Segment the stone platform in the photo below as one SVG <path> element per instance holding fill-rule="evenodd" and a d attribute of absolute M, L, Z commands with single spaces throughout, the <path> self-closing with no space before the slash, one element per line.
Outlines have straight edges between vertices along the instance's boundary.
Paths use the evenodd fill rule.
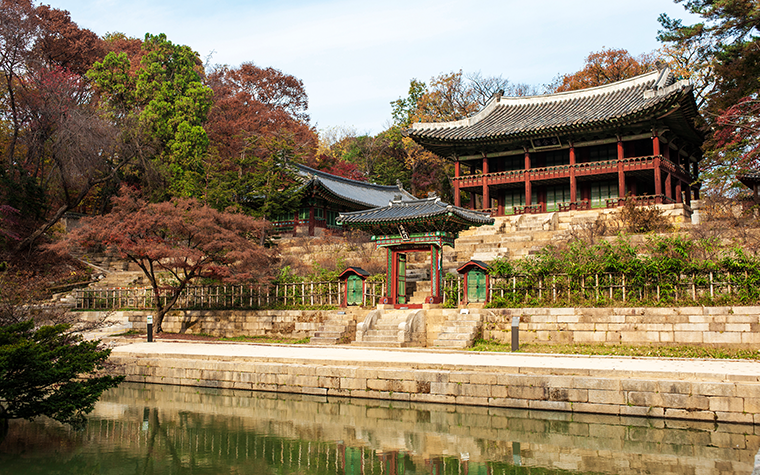
<path fill-rule="evenodd" d="M 226 388 L 332 396 L 561 411 L 572 413 L 588 413 L 755 424 L 760 424 L 760 362 L 751 361 L 673 359 L 486 353 L 434 350 L 386 350 L 361 348 L 213 343 L 138 343 L 115 348 L 111 356 L 116 371 L 125 373 L 128 381 L 189 386 Z"/>

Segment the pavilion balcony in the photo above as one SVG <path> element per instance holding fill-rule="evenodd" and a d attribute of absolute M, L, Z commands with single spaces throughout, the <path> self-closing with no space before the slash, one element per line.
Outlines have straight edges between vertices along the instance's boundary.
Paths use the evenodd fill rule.
<path fill-rule="evenodd" d="M 523 183 L 527 180 L 534 182 L 551 181 L 561 179 L 569 179 L 573 173 L 575 177 L 585 177 L 617 174 L 620 170 L 618 165 L 626 173 L 656 169 L 658 160 L 660 164 L 660 169 L 686 182 L 692 182 L 690 174 L 681 166 L 677 165 L 661 155 L 656 156 L 630 157 L 611 160 L 570 164 L 564 164 L 555 166 L 493 172 L 485 174 L 471 174 L 452 178 L 453 182 L 462 190 L 485 186 L 493 186 Z"/>

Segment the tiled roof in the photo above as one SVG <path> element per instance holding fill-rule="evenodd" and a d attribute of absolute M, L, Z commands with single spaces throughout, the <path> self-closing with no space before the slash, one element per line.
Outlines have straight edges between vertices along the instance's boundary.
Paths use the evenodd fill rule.
<path fill-rule="evenodd" d="M 760 172 L 755 172 L 751 173 L 744 173 L 740 175 L 737 175 L 737 179 L 741 182 L 746 186 L 750 188 L 753 188 L 755 184 L 760 183 Z"/>
<path fill-rule="evenodd" d="M 529 97 L 494 97 L 485 108 L 473 116 L 459 121 L 438 123 L 415 123 L 407 132 L 409 136 L 430 149 L 441 143 L 460 143 L 487 140 L 508 140 L 550 136 L 595 127 L 632 123 L 659 113 L 679 104 L 685 107 L 687 116 L 696 115 L 691 85 L 688 80 L 674 81 L 669 68 L 610 84 L 581 90 Z"/>
<path fill-rule="evenodd" d="M 391 201 L 400 196 L 403 201 L 415 200 L 416 197 L 404 190 L 400 184 L 396 186 L 388 186 L 358 181 L 334 175 L 299 164 L 294 164 L 300 174 L 304 179 L 304 187 L 318 187 L 337 198 L 365 207 L 370 208 L 387 205 Z"/>
<path fill-rule="evenodd" d="M 364 224 L 381 223 L 385 224 L 402 223 L 409 221 L 442 217 L 452 218 L 457 221 L 474 225 L 493 224 L 494 220 L 489 214 L 454 206 L 443 202 L 436 197 L 411 201 L 395 201 L 385 206 L 363 211 L 341 213 L 338 220 L 344 224 Z"/>

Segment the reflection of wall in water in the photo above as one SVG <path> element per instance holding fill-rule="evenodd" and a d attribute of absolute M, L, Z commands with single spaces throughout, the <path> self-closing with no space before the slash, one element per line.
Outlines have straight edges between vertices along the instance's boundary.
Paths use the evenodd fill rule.
<path fill-rule="evenodd" d="M 438 457 L 458 466 L 456 474 L 466 453 L 470 474 L 476 465 L 489 461 L 513 462 L 517 454 L 524 465 L 612 473 L 637 473 L 646 470 L 656 473 L 680 473 L 686 467 L 715 470 L 731 470 L 735 473 L 752 473 L 755 453 L 760 445 L 760 427 L 738 425 L 533 411 L 348 399 L 318 397 L 228 390 L 213 390 L 172 386 L 125 386 L 103 398 L 107 405 L 99 405 L 95 415 L 120 418 L 118 424 L 128 424 L 133 420 L 142 420 L 142 408 L 130 406 L 136 400 L 156 408 L 171 437 L 183 440 L 203 435 L 204 439 L 236 438 L 228 450 L 254 449 L 258 455 L 264 446 L 237 445 L 254 434 L 271 435 L 280 438 L 281 449 L 265 446 L 288 459 L 307 452 L 323 454 L 313 461 L 323 466 L 355 460 L 359 454 L 376 466 L 396 452 L 420 470 Z M 341 441 L 346 453 L 334 442 L 322 442 L 318 440 Z M 188 427 L 199 432 L 182 433 Z M 119 417 L 117 407 L 125 412 Z M 513 455 L 513 445 L 520 447 Z"/>

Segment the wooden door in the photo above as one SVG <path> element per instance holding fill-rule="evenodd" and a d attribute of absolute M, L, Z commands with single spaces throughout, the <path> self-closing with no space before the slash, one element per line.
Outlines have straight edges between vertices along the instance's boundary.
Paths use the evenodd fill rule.
<path fill-rule="evenodd" d="M 486 275 L 482 270 L 476 269 L 472 269 L 467 274 L 467 287 L 468 293 L 467 298 L 468 302 L 473 303 L 485 302 L 486 298 Z"/>

